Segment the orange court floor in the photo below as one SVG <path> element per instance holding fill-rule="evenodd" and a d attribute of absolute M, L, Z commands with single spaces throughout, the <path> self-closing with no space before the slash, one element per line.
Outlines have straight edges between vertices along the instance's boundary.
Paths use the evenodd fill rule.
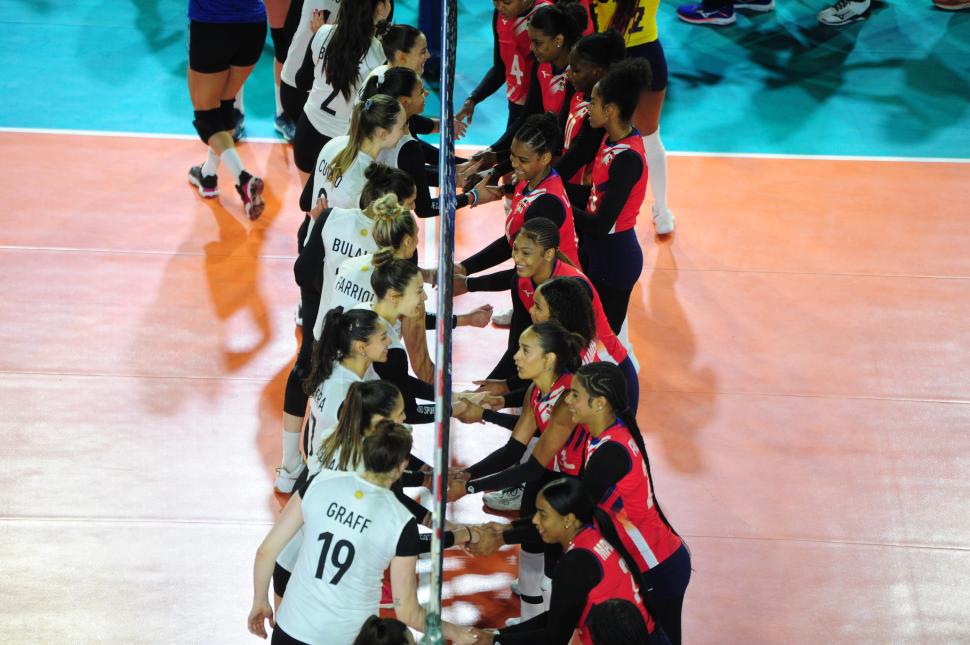
<path fill-rule="evenodd" d="M 641 367 L 640 419 L 663 508 L 692 550 L 694 571 L 684 606 L 685 644 L 970 643 L 970 224 L 970 163 L 671 156 L 671 202 L 679 224 L 671 239 L 656 240 L 646 213 L 637 226 L 647 262 L 631 304 L 630 331 Z M 226 174 L 219 200 L 204 200 L 185 182 L 185 172 L 205 154 L 198 140 L 59 135 L 0 132 L 4 160 L 0 188 L 8 203 L 0 219 L 0 425 L 3 429 L 0 524 L 0 643 L 256 643 L 246 630 L 254 551 L 280 508 L 271 484 L 279 460 L 283 385 L 298 344 L 292 316 L 299 296 L 291 274 L 296 244 L 298 186 L 288 146 L 250 142 L 239 149 L 248 166 L 266 177 L 268 206 L 262 219 L 250 224 Z M 445 588 L 446 618 L 497 627 L 518 610 L 507 586 L 516 573 L 514 549 L 483 560 L 448 551 Z M 453 375 L 458 389 L 485 375 L 507 341 L 504 329 L 457 329 Z M 499 236 L 504 220 L 500 205 L 457 213 L 457 259 Z M 453 459 L 468 464 L 505 442 L 508 433 L 495 426 L 453 424 Z M 486 519 L 477 495 L 452 505 L 458 522 Z M 485 302 L 508 307 L 508 294 L 470 294 L 455 300 L 458 312 Z M 431 430 L 418 427 L 416 453 L 431 458 Z"/>

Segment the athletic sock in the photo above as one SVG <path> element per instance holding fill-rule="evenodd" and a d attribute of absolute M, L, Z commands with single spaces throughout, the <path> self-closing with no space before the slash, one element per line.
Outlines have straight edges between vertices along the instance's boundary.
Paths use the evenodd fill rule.
<path fill-rule="evenodd" d="M 635 372 L 639 373 L 640 369 L 640 365 L 637 358 L 631 340 L 630 342 L 628 331 L 629 327 L 628 322 L 629 318 L 629 314 L 625 318 L 621 326 L 621 329 L 617 337 L 620 342 L 627 351 L 629 357 L 634 367 Z"/>
<path fill-rule="evenodd" d="M 300 451 L 300 445 L 301 433 L 297 432 L 295 433 L 283 431 L 283 452 L 282 465 L 288 472 L 295 472 L 299 467 L 302 462 L 302 457 Z"/>
<path fill-rule="evenodd" d="M 642 137 L 645 150 L 645 155 L 648 168 L 648 179 L 654 198 L 655 205 L 661 210 L 667 210 L 667 155 L 660 137 L 659 127 L 653 134 Z"/>
<path fill-rule="evenodd" d="M 206 161 L 203 165 L 201 171 L 203 176 L 209 176 L 216 175 L 220 158 L 211 147 L 208 150 L 208 156 Z"/>
<path fill-rule="evenodd" d="M 244 106 L 243 101 L 244 101 L 243 97 L 244 87 L 241 87 L 239 91 L 234 98 L 233 107 L 241 112 L 244 112 Z"/>
<path fill-rule="evenodd" d="M 283 114 L 283 109 L 281 101 L 280 92 L 280 84 L 276 82 L 274 95 L 275 99 L 275 115 L 278 117 Z"/>
<path fill-rule="evenodd" d="M 543 612 L 542 592 L 541 585 L 544 573 L 545 556 L 544 552 L 534 553 L 520 549 L 519 560 L 519 580 L 521 616 L 525 621 Z"/>
<path fill-rule="evenodd" d="M 240 175 L 244 170 L 244 166 L 242 161 L 238 154 L 237 150 L 233 147 L 227 149 L 222 152 L 221 159 L 232 172 L 236 179 L 238 184 Z"/>

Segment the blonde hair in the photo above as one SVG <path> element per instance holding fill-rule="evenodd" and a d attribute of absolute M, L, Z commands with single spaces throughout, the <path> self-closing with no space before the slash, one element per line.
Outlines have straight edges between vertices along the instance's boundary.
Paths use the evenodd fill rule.
<path fill-rule="evenodd" d="M 329 164 L 325 172 L 325 179 L 332 184 L 336 183 L 350 167 L 358 155 L 365 140 L 373 136 L 379 128 L 390 129 L 396 124 L 398 116 L 405 108 L 395 99 L 383 94 L 377 94 L 363 101 L 358 101 L 353 109 L 350 127 L 348 144 L 339 152 Z"/>
<path fill-rule="evenodd" d="M 400 204 L 395 193 L 388 193 L 374 201 L 369 208 L 374 223 L 372 235 L 373 239 L 381 248 L 373 254 L 373 264 L 377 266 L 392 258 L 403 242 L 406 235 L 416 238 L 418 231 L 417 223 L 410 210 Z"/>

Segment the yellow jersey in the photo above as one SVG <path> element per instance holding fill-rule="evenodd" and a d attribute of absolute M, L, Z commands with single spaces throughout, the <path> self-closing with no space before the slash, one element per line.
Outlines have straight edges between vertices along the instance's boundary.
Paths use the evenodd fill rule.
<path fill-rule="evenodd" d="M 658 40 L 658 29 L 656 17 L 660 0 L 638 0 L 636 9 L 624 36 L 627 48 Z M 616 8 L 616 0 L 592 0 L 597 30 L 603 32 L 608 29 Z"/>

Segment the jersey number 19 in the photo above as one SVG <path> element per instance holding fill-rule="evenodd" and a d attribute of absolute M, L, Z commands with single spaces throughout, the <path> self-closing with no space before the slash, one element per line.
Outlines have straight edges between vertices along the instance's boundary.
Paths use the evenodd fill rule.
<path fill-rule="evenodd" d="M 337 584 L 352 565 L 355 554 L 355 548 L 352 543 L 341 538 L 335 544 L 330 560 L 331 564 L 338 569 L 336 573 L 330 580 L 330 584 Z M 315 576 L 318 579 L 322 579 L 328 556 L 334 537 L 329 531 L 320 534 L 318 540 L 323 543 Z"/>

